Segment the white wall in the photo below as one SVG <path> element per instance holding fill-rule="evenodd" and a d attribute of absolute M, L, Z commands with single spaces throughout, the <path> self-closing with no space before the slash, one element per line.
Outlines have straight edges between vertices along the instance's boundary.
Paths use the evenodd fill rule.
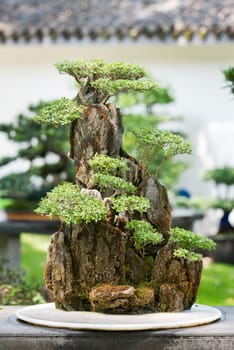
<path fill-rule="evenodd" d="M 194 151 L 193 156 L 188 158 L 193 165 L 191 169 L 184 174 L 181 186 L 188 188 L 194 194 L 207 194 L 211 187 L 201 182 L 200 176 L 205 168 L 220 165 L 227 162 L 234 163 L 233 151 L 234 127 L 234 100 L 225 85 L 222 70 L 234 64 L 234 46 L 230 44 L 207 46 L 196 46 L 150 45 L 146 44 L 122 45 L 95 45 L 27 46 L 0 46 L 0 122 L 7 121 L 13 121 L 18 113 L 24 111 L 30 103 L 36 103 L 41 99 L 45 100 L 63 96 L 74 97 L 73 79 L 57 73 L 53 63 L 66 59 L 102 58 L 108 61 L 122 61 L 141 64 L 147 69 L 153 72 L 154 76 L 161 84 L 171 86 L 176 100 L 167 110 L 176 115 L 181 115 L 185 118 L 182 124 L 184 130 L 192 141 Z M 4 137 L 0 135 L 0 156 L 12 153 L 15 149 Z M 215 134 L 215 140 L 211 139 Z"/>

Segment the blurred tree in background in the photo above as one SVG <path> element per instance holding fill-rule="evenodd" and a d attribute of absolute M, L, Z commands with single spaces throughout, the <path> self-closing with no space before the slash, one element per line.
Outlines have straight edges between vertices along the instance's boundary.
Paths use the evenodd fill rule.
<path fill-rule="evenodd" d="M 39 102 L 41 103 L 29 107 L 27 114 L 19 114 L 15 123 L 4 124 L 0 124 L 0 132 L 5 133 L 8 139 L 17 145 L 16 155 L 4 157 L 0 161 L 0 168 L 10 167 L 10 172 L 1 178 L 1 197 L 12 198 L 14 201 L 11 206 L 25 210 L 29 202 L 31 210 L 32 201 L 37 202 L 49 190 L 63 181 L 70 181 L 74 180 L 74 176 L 71 161 L 68 156 L 69 148 L 69 138 L 68 136 L 69 130 L 67 126 L 60 126 L 56 128 L 52 126 L 38 124 L 33 119 L 34 117 L 41 108 L 46 106 L 50 102 Z M 26 161 L 26 170 L 22 170 L 23 165 L 15 164 L 18 160 Z"/>
<path fill-rule="evenodd" d="M 232 94 L 234 94 L 234 66 L 232 67 L 230 67 L 223 71 L 224 75 L 224 76 L 227 83 L 227 85 L 230 89 Z"/>

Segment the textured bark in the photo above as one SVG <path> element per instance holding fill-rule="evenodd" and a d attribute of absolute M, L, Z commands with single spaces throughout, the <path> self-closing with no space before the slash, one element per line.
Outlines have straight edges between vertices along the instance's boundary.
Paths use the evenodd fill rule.
<path fill-rule="evenodd" d="M 160 232 L 164 234 L 165 238 L 169 237 L 168 236 L 168 232 L 171 226 L 171 212 L 167 192 L 164 186 L 161 185 L 154 177 L 150 176 L 145 176 L 142 182 L 139 187 L 140 195 L 145 197 L 149 199 L 150 203 L 150 207 L 147 212 L 146 217 L 151 224 L 153 224 Z"/>
<path fill-rule="evenodd" d="M 125 280 L 125 271 L 124 267 L 125 255 L 125 238 L 123 234 L 119 229 L 108 224 L 98 223 L 100 224 L 80 225 L 65 225 L 56 233 L 52 237 L 46 264 L 45 277 L 47 287 L 52 290 L 56 305 L 61 308 L 68 310 L 90 310 L 89 293 L 92 288 L 101 283 L 123 284 Z"/>
<path fill-rule="evenodd" d="M 200 278 L 201 263 L 190 263 L 183 259 L 174 259 L 173 254 L 173 247 L 166 244 L 171 224 L 171 216 L 169 203 L 166 190 L 159 182 L 149 175 L 142 177 L 141 168 L 135 159 L 127 155 L 122 149 L 122 136 L 123 130 L 120 111 L 112 104 L 87 107 L 84 118 L 73 122 L 71 130 L 71 156 L 75 163 L 77 185 L 85 191 L 92 189 L 92 184 L 90 180 L 92 172 L 88 162 L 96 153 L 103 154 L 113 157 L 121 157 L 127 160 L 129 167 L 124 175 L 124 179 L 133 183 L 137 188 L 137 193 L 149 199 L 150 207 L 143 219 L 148 221 L 163 234 L 165 238 L 164 243 L 165 247 L 149 245 L 141 252 L 137 251 L 131 238 L 124 228 L 124 221 L 121 225 L 120 217 L 118 222 L 111 216 L 108 220 L 97 223 L 76 225 L 62 225 L 59 231 L 53 234 L 49 248 L 45 272 L 46 285 L 52 291 L 57 308 L 68 310 L 89 310 L 113 312 L 140 312 L 157 310 L 170 311 L 179 311 L 190 307 L 195 299 Z"/>
<path fill-rule="evenodd" d="M 173 252 L 176 247 L 175 243 L 168 244 L 159 251 L 156 257 L 152 277 L 152 283 L 155 291 L 155 295 L 158 311 L 181 311 L 185 309 L 189 309 L 195 301 L 200 281 L 202 269 L 202 261 L 189 261 L 186 259 L 174 257 Z"/>
<path fill-rule="evenodd" d="M 89 187 L 91 186 L 90 180 L 92 172 L 88 162 L 96 153 L 108 155 L 112 157 L 117 157 L 120 153 L 123 129 L 121 119 L 121 115 L 118 109 L 117 110 L 113 104 L 103 105 L 104 104 L 93 107 L 88 107 L 82 119 L 78 119 L 73 123 L 71 135 L 71 156 L 74 160 L 74 163 L 77 170 L 76 173 L 76 178 L 77 182 L 80 186 Z"/>

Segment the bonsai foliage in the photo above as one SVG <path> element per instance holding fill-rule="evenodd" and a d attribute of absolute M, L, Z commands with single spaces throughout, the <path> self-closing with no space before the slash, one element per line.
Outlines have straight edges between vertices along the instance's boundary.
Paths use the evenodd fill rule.
<path fill-rule="evenodd" d="M 192 151 L 191 144 L 189 141 L 185 141 L 184 138 L 179 135 L 174 134 L 168 131 L 153 129 L 148 127 L 148 128 L 138 129 L 133 130 L 133 134 L 134 134 L 136 138 L 136 142 L 138 149 L 138 153 L 142 159 L 142 163 L 144 170 L 148 169 L 151 161 L 155 160 L 157 165 L 156 176 L 157 176 L 160 169 L 165 162 L 170 159 L 177 154 L 181 154 L 185 153 L 190 154 Z"/>
<path fill-rule="evenodd" d="M 125 226 L 133 232 L 133 236 L 135 243 L 135 248 L 139 250 L 144 248 L 148 243 L 155 245 L 160 243 L 164 240 L 163 235 L 150 225 L 150 223 L 143 220 L 132 220 Z"/>
<path fill-rule="evenodd" d="M 143 128 L 151 130 L 156 129 L 161 125 L 160 129 L 163 129 L 165 123 L 176 121 L 181 121 L 182 117 L 175 117 L 163 114 L 157 114 L 157 106 L 170 104 L 174 99 L 167 88 L 155 86 L 157 87 L 144 91 L 143 93 L 135 92 L 130 92 L 126 94 L 118 93 L 117 100 L 117 104 L 125 111 L 123 118 L 125 134 L 124 133 L 123 142 L 124 148 L 130 153 L 134 155 L 137 159 L 141 159 L 140 148 L 136 146 L 136 139 L 135 135 L 138 131 L 135 131 L 136 125 L 139 130 Z M 157 174 L 157 177 L 168 187 L 172 186 L 177 182 L 181 172 L 187 168 L 187 164 L 185 162 L 169 157 L 166 160 L 164 154 L 158 152 L 157 157 L 151 157 L 147 165 L 148 169 L 151 173 Z M 137 106 L 142 113 L 135 113 Z M 182 137 L 182 136 L 179 132 L 173 134 Z M 153 81 L 152 77 L 148 78 Z M 173 136 L 170 132 L 170 137 Z"/>
<path fill-rule="evenodd" d="M 178 227 L 177 227 L 170 229 L 170 235 L 169 242 L 175 242 L 178 246 L 180 248 L 175 249 L 174 253 L 175 257 L 188 259 L 192 261 L 201 260 L 202 258 L 202 254 L 195 252 L 198 250 L 214 250 L 216 245 L 215 242 L 206 237 Z"/>
<path fill-rule="evenodd" d="M 77 105 L 76 101 L 72 101 L 66 98 L 62 98 L 59 100 L 54 100 L 49 103 L 40 110 L 38 112 L 37 116 L 35 117 L 35 121 L 40 122 L 40 123 L 45 121 L 51 124 L 58 125 L 64 125 L 69 123 L 73 120 L 78 118 L 81 114 L 83 110 L 83 108 Z"/>
<path fill-rule="evenodd" d="M 56 129 L 47 125 L 41 125 L 35 122 L 33 118 L 41 109 L 46 110 L 56 102 L 40 102 L 38 105 L 30 106 L 27 114 L 20 114 L 17 119 L 15 124 L 0 124 L 0 132 L 5 133 L 9 140 L 19 145 L 17 153 L 13 156 L 9 157 L 5 157 L 0 160 L 0 167 L 4 167 L 9 165 L 13 165 L 16 161 L 22 160 L 28 162 L 28 168 L 24 171 L 19 170 L 2 177 L 1 182 L 1 195 L 5 197 L 16 198 L 33 199 L 37 201 L 49 190 L 62 181 L 70 181 L 74 178 L 71 162 L 67 156 L 69 148 L 69 138 L 68 140 L 69 131 L 67 126 L 60 126 Z"/>
<path fill-rule="evenodd" d="M 51 217 L 55 216 L 59 216 L 62 221 L 67 224 L 72 224 L 70 223 L 78 224 L 82 222 L 88 223 L 92 222 L 96 222 L 104 218 L 107 213 L 105 205 L 99 200 L 95 196 L 91 196 L 85 193 L 81 193 L 80 189 L 76 185 L 69 183 L 63 183 L 63 184 L 56 186 L 52 191 L 47 193 L 46 197 L 41 200 L 40 205 L 35 211 L 39 214 L 43 214 L 48 215 Z"/>
<path fill-rule="evenodd" d="M 137 81 L 145 75 L 145 71 L 137 65 L 133 65 L 121 63 L 114 63 L 108 64 L 101 60 L 94 59 L 89 61 L 82 61 L 84 60 L 70 62 L 66 61 L 55 65 L 60 73 L 68 74 L 74 77 L 79 86 L 79 90 L 76 103 L 63 98 L 54 102 L 49 108 L 43 109 L 36 118 L 36 121 L 50 123 L 55 125 L 68 123 L 72 120 L 79 118 L 82 112 L 84 107 L 93 104 L 99 104 L 105 102 L 113 95 L 122 91 L 137 90 L 147 90 L 156 87 L 154 83 L 143 81 Z"/>

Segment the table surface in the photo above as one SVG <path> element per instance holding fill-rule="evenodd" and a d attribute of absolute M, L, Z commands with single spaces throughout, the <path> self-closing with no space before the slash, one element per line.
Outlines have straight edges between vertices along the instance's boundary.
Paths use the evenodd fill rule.
<path fill-rule="evenodd" d="M 109 332 L 97 331 L 77 331 L 65 329 L 59 329 L 36 326 L 31 325 L 18 320 L 15 315 L 16 311 L 23 307 L 21 306 L 3 306 L 3 308 L 0 312 L 0 337 L 8 335 L 11 336 L 12 334 L 17 335 L 34 335 L 47 336 L 48 334 L 52 336 L 55 335 L 69 335 L 89 333 L 111 333 L 112 335 L 115 333 L 133 333 L 128 331 L 126 332 L 117 332 L 113 331 Z M 234 307 L 228 307 L 216 306 L 222 313 L 222 318 L 219 320 L 211 324 L 199 326 L 188 328 L 172 329 L 168 330 L 146 331 L 140 331 L 136 333 L 149 333 L 157 335 L 161 335 L 192 336 L 230 336 L 234 337 Z"/>

